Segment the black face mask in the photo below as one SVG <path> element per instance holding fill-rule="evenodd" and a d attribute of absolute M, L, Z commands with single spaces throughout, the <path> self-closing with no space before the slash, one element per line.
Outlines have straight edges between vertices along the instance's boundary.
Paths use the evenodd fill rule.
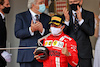
<path fill-rule="evenodd" d="M 79 3 L 77 4 L 72 4 L 70 5 L 71 9 L 72 10 L 76 11 L 77 10 L 77 6 L 81 7 L 80 6 Z"/>
<path fill-rule="evenodd" d="M 12 7 L 5 7 L 3 10 L 4 13 L 7 14 L 10 12 L 10 8 Z"/>

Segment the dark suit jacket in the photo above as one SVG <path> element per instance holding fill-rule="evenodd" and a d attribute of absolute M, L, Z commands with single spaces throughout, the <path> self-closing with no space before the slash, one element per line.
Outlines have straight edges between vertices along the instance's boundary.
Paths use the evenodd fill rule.
<path fill-rule="evenodd" d="M 15 36 L 20 39 L 20 43 L 19 47 L 30 47 L 37 46 L 37 40 L 42 37 L 40 33 L 39 32 L 39 31 L 34 32 L 34 36 L 31 36 L 30 32 L 29 31 L 29 26 L 30 28 L 32 18 L 31 17 L 31 13 L 28 11 L 21 13 L 16 15 L 15 30 Z M 34 57 L 34 53 L 33 55 L 34 49 L 21 49 L 23 50 L 18 50 L 18 57 L 17 62 L 29 62 L 33 61 Z M 49 32 L 49 28 L 50 26 L 48 24 L 50 20 L 50 16 L 47 15 L 43 13 L 41 14 L 40 15 L 40 20 L 39 21 L 43 24 L 43 28 L 45 28 L 45 34 L 43 35 L 45 35 Z"/>
<path fill-rule="evenodd" d="M 81 26 L 79 26 L 77 31 L 75 34 L 75 28 L 73 22 L 72 16 L 72 12 L 71 11 L 69 12 L 70 16 L 70 22 L 69 26 L 66 26 L 64 30 L 64 32 L 70 36 L 70 37 L 74 38 L 77 43 L 77 47 L 79 56 L 82 58 L 92 58 L 92 48 L 91 43 L 89 37 L 90 36 L 94 35 L 94 14 L 91 12 L 87 11 L 83 9 L 82 10 L 82 17 L 84 20 L 84 21 Z M 63 17 L 64 19 L 64 14 Z"/>
<path fill-rule="evenodd" d="M 1 13 L 0 15 L 0 48 L 5 48 L 6 46 L 6 29 L 5 22 L 2 18 Z M 0 50 L 0 66 L 5 66 L 6 64 L 6 62 L 1 55 L 1 53 L 5 50 Z"/>

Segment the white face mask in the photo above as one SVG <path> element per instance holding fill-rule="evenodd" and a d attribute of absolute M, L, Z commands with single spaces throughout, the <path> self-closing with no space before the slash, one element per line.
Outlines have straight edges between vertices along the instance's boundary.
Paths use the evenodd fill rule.
<path fill-rule="evenodd" d="M 63 30 L 60 28 L 50 27 L 51 33 L 55 36 L 59 35 L 59 33 Z"/>

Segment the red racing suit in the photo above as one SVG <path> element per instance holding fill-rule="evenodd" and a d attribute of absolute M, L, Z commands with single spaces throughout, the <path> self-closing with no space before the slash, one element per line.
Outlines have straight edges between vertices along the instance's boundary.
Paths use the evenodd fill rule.
<path fill-rule="evenodd" d="M 43 67 L 68 67 L 68 63 L 73 66 L 76 66 L 78 63 L 78 56 L 77 45 L 75 41 L 73 40 L 75 39 L 73 39 L 67 35 L 66 36 L 63 32 L 61 35 L 57 36 L 53 36 L 52 34 L 46 38 L 45 38 L 43 42 L 43 46 L 47 47 L 49 50 L 49 57 L 45 60 L 41 61 L 43 60 L 38 60 L 39 62 L 43 62 Z M 65 44 L 67 44 L 67 48 L 70 54 L 70 56 L 65 56 L 64 53 L 63 55 L 61 51 L 64 46 L 65 48 Z"/>

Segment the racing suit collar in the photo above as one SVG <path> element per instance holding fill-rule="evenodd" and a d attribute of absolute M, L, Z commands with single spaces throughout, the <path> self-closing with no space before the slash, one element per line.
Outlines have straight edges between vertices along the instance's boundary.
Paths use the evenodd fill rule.
<path fill-rule="evenodd" d="M 63 31 L 60 35 L 59 33 L 59 36 L 55 36 L 51 34 L 53 38 L 54 37 L 61 37 L 65 34 L 64 33 Z"/>

